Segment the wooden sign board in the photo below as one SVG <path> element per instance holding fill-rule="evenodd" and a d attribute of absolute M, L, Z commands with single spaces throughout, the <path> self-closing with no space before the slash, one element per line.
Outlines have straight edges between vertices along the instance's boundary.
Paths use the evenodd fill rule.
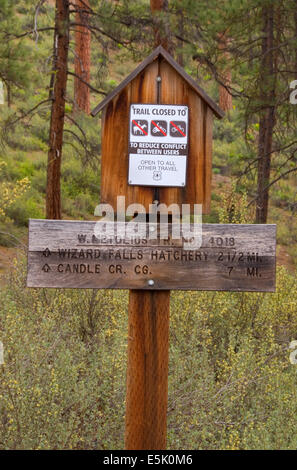
<path fill-rule="evenodd" d="M 188 106 L 180 105 L 140 104 L 133 104 L 130 106 L 129 133 L 129 170 L 128 181 L 129 185 L 137 185 L 154 187 L 183 187 L 186 183 L 186 176 L 188 145 Z"/>
<path fill-rule="evenodd" d="M 149 227 L 147 223 L 147 235 L 140 237 L 130 237 L 119 235 L 119 224 L 112 225 L 90 221 L 71 221 L 37 220 L 31 219 L 29 227 L 28 274 L 27 287 L 84 288 L 107 288 L 161 290 L 175 289 L 180 290 L 209 290 L 275 292 L 275 267 L 276 225 L 268 225 L 203 224 L 202 235 L 202 246 L 198 249 L 185 249 L 185 240 L 170 238 L 163 240 L 149 238 Z M 115 234 L 111 232 L 115 226 Z"/>

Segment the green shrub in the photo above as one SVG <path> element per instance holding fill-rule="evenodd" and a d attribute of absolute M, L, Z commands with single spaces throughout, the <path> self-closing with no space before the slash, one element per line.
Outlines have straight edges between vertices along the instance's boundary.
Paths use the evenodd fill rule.
<path fill-rule="evenodd" d="M 6 212 L 8 217 L 12 220 L 19 226 L 28 226 L 28 222 L 29 218 L 44 218 L 44 206 L 42 202 L 38 202 L 39 197 L 34 194 L 34 192 L 30 191 L 25 195 L 8 208 Z"/>
<path fill-rule="evenodd" d="M 0 366 L 0 445 L 2 449 L 60 449 L 64 448 L 87 449 L 97 448 L 104 449 L 123 446 L 125 364 L 126 348 L 126 324 L 127 295 L 123 292 L 116 293 L 108 291 L 84 290 L 58 290 L 24 289 L 25 274 L 23 265 L 18 265 L 10 279 L 10 286 L 0 293 L 2 307 L 0 319 L 0 336 L 5 348 L 5 365 Z"/>
<path fill-rule="evenodd" d="M 32 175 L 31 182 L 32 186 L 41 196 L 41 194 L 45 195 L 46 191 L 46 183 L 47 177 L 45 168 L 41 168 L 43 169 L 36 169 L 33 176 Z"/>
<path fill-rule="evenodd" d="M 2 449 L 122 449 L 124 432 L 126 349 L 127 339 L 127 293 L 123 291 L 54 289 L 25 289 L 25 264 L 18 260 L 6 286 L 0 293 L 0 340 L 4 343 L 5 364 L 0 367 L 0 445 Z M 169 372 L 168 447 L 174 449 L 293 449 L 297 446 L 296 402 L 297 366 L 289 363 L 288 343 L 297 336 L 297 289 L 296 276 L 290 275 L 282 267 L 278 272 L 277 293 L 173 292 L 171 296 L 171 315 Z"/>
<path fill-rule="evenodd" d="M 288 344 L 297 334 L 297 298 L 296 277 L 289 275 L 282 267 L 278 272 L 278 288 L 276 294 L 268 294 L 203 292 L 187 294 L 176 292 L 172 295 L 171 322 L 171 366 L 169 396 L 169 426 L 170 446 L 185 449 L 294 449 L 297 443 L 296 432 L 296 411 L 297 367 L 289 362 Z"/>

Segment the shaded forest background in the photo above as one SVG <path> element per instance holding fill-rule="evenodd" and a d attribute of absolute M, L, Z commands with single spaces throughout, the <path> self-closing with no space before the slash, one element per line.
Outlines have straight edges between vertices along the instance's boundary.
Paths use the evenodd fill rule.
<path fill-rule="evenodd" d="M 0 0 L 0 77 L 5 97 L 0 107 L 0 282 L 1 286 L 0 339 L 5 344 L 5 365 L 0 366 L 0 448 L 122 448 L 124 418 L 127 300 L 125 292 L 37 290 L 24 288 L 28 218 L 92 219 L 94 210 L 100 199 L 100 119 L 90 117 L 90 111 L 160 43 L 164 46 L 195 80 L 226 112 L 224 120 L 214 122 L 212 210 L 204 222 L 277 223 L 278 283 L 277 294 L 223 293 L 173 293 L 171 300 L 171 326 L 168 425 L 168 444 L 170 448 L 296 448 L 297 367 L 289 362 L 289 344 L 297 335 L 296 312 L 297 217 L 297 122 L 296 85 L 291 85 L 297 78 L 297 0 L 98 0 L 16 1 Z"/>

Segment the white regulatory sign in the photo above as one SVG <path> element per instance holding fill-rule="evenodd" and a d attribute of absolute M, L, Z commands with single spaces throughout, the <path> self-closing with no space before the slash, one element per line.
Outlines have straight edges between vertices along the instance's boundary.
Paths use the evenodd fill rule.
<path fill-rule="evenodd" d="M 188 147 L 188 107 L 184 105 L 139 104 L 131 104 L 130 109 L 129 138 L 129 167 L 128 184 L 133 185 L 150 186 L 183 187 L 186 183 L 186 174 Z"/>

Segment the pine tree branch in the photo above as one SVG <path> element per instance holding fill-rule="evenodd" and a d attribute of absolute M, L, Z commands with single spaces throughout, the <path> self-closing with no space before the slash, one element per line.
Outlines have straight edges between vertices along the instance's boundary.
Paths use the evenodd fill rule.
<path fill-rule="evenodd" d="M 64 133 L 68 133 L 75 137 L 81 146 L 85 151 L 87 154 L 88 150 L 87 147 L 80 137 L 74 132 L 72 130 L 68 129 L 64 129 Z M 70 143 L 69 141 L 68 143 Z"/>
<path fill-rule="evenodd" d="M 284 177 L 289 174 L 297 171 L 297 166 L 295 167 L 290 169 L 280 175 L 267 185 L 261 190 L 261 193 L 266 191 L 267 190 L 274 184 Z M 257 197 L 256 197 L 249 202 L 247 206 L 248 207 L 258 199 L 258 194 Z"/>
<path fill-rule="evenodd" d="M 29 35 L 32 34 L 36 34 L 36 32 L 53 31 L 56 29 L 53 27 L 43 27 L 45 28 L 40 28 L 27 31 L 24 33 L 18 35 L 6 31 L 2 31 L 4 34 L 5 32 L 5 38 L 9 40 L 19 39 Z"/>
<path fill-rule="evenodd" d="M 40 102 L 35 106 L 23 114 L 13 121 L 8 120 L 8 122 L 6 126 L 4 127 L 7 128 L 8 126 L 12 126 L 18 122 L 23 119 L 34 111 L 40 106 L 45 103 L 50 102 L 53 100 L 51 99 L 47 99 Z"/>
<path fill-rule="evenodd" d="M 68 70 L 67 73 L 72 76 L 73 76 L 78 79 L 83 83 L 90 88 L 90 90 L 98 94 L 101 94 L 106 95 L 107 93 L 102 90 L 98 90 L 91 85 L 83 79 L 78 75 L 75 73 Z"/>
<path fill-rule="evenodd" d="M 70 114 L 65 114 L 65 117 L 73 124 L 77 127 L 83 136 L 85 141 L 86 143 L 87 141 L 87 137 L 84 131 L 81 127 L 77 122 L 77 121 L 72 118 L 72 117 L 68 115 Z"/>
<path fill-rule="evenodd" d="M 103 35 L 107 37 L 116 43 L 119 44 L 123 45 L 125 48 L 130 42 L 128 41 L 124 41 L 126 42 L 121 41 L 120 39 L 113 36 L 102 29 L 97 27 L 93 25 L 88 24 L 84 24 L 75 22 L 71 22 L 70 25 L 70 26 L 88 28 L 93 34 L 95 30 L 96 31 Z"/>

